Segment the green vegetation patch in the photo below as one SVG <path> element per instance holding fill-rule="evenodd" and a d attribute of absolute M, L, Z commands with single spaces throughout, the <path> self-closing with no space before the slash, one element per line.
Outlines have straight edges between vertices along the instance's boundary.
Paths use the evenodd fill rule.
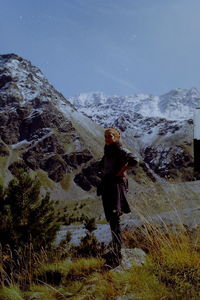
<path fill-rule="evenodd" d="M 37 170 L 36 173 L 39 180 L 42 186 L 48 188 L 53 189 L 55 187 L 55 183 L 48 177 L 48 174 L 44 171 L 40 169 L 41 170 Z"/>
<path fill-rule="evenodd" d="M 67 200 L 67 202 L 59 202 L 60 206 L 59 209 L 61 216 L 66 216 L 66 225 L 73 223 L 77 223 L 78 224 L 83 221 L 86 217 L 90 218 L 95 217 L 96 221 L 99 223 L 105 223 L 105 222 L 104 218 L 102 221 L 103 212 L 103 208 L 101 199 L 94 198 L 90 197 L 92 198 L 87 197 L 89 198 L 82 199 L 78 201 L 72 200 Z"/>
<path fill-rule="evenodd" d="M 1 157 L 0 155 L 0 170 L 3 172 L 5 172 L 5 170 L 7 163 L 7 157 Z"/>
<path fill-rule="evenodd" d="M 57 297 L 59 293 L 58 290 L 48 285 L 33 285 L 30 287 L 30 291 L 24 293 L 26 298 L 24 299 L 29 300 L 55 300 L 60 298 Z M 63 298 L 65 297 L 61 298 L 60 299 L 65 299 Z"/>
<path fill-rule="evenodd" d="M 5 181 L 6 172 L 7 162 L 8 158 L 6 157 L 1 157 L 0 155 L 0 175 L 1 173 L 0 180 L 0 185 L 4 185 Z"/>
<path fill-rule="evenodd" d="M 57 130 L 53 129 L 55 130 L 53 131 L 55 135 L 58 139 L 60 143 L 61 143 L 63 147 L 65 152 L 68 153 L 73 152 L 75 149 L 72 138 L 70 135 L 70 133 L 62 133 Z"/>
<path fill-rule="evenodd" d="M 66 191 L 69 189 L 72 178 L 72 174 L 65 174 L 63 178 L 60 182 L 62 189 Z"/>
<path fill-rule="evenodd" d="M 59 284 L 62 280 L 63 283 L 69 280 L 74 280 L 75 277 L 87 277 L 90 273 L 101 269 L 102 266 L 104 261 L 101 259 L 92 258 L 92 257 L 87 259 L 83 258 L 75 259 L 72 261 L 71 259 L 67 259 L 63 261 L 53 262 L 55 263 L 41 265 L 36 271 L 35 276 L 36 280 L 47 282 L 52 281 L 55 285 L 55 282 L 59 280 Z"/>
<path fill-rule="evenodd" d="M 10 286 L 8 287 L 4 286 L 0 288 L 0 299 L 3 300 L 24 300 L 23 295 L 22 297 L 22 292 L 20 290 L 18 286 Z"/>

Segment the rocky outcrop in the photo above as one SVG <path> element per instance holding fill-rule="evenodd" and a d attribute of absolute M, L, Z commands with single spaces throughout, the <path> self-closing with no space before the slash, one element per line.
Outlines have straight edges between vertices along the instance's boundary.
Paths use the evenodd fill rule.
<path fill-rule="evenodd" d="M 134 265 L 138 265 L 139 266 L 143 265 L 146 261 L 146 254 L 142 249 L 136 248 L 122 248 L 121 252 L 122 256 L 122 260 L 119 266 L 114 269 L 114 271 L 118 272 L 122 272 L 129 269 Z"/>
<path fill-rule="evenodd" d="M 57 154 L 51 154 L 46 157 L 44 157 L 40 164 L 41 169 L 42 169 L 47 172 L 49 177 L 56 182 L 57 182 L 61 181 L 64 175 L 68 170 L 69 173 L 69 170 L 63 159 Z"/>
<path fill-rule="evenodd" d="M 72 168 L 77 169 L 77 167 L 81 165 L 86 163 L 93 158 L 93 157 L 89 150 L 86 149 L 86 150 L 79 152 L 73 152 L 69 154 L 65 154 L 64 153 L 63 158 L 69 167 L 70 166 Z"/>
<path fill-rule="evenodd" d="M 4 75 L 0 76 L 0 90 L 2 88 L 8 83 L 12 81 L 12 77 L 8 75 Z"/>
<path fill-rule="evenodd" d="M 35 170 L 40 168 L 48 173 L 48 176 L 53 180 L 57 182 L 61 180 L 65 174 L 71 172 L 79 166 L 85 163 L 93 158 L 92 154 L 87 149 L 82 151 L 77 152 L 73 152 L 69 154 L 65 153 L 63 146 L 55 135 L 46 133 L 48 134 L 45 137 L 41 138 L 26 150 L 23 153 L 23 157 L 24 161 L 31 169 Z"/>
<path fill-rule="evenodd" d="M 81 172 L 82 173 L 77 174 L 74 179 L 74 182 L 82 188 L 83 190 L 88 191 L 93 187 L 97 187 L 97 186 L 100 182 L 99 170 L 98 165 L 99 167 L 99 162 L 92 162 L 87 168 L 83 168 Z"/>
<path fill-rule="evenodd" d="M 23 120 L 21 116 L 19 116 L 17 111 L 16 110 L 8 109 L 2 109 L 2 107 L 1 106 L 0 115 L 0 135 L 2 140 L 7 144 L 12 144 L 17 143 L 20 139 L 20 137 L 19 128 L 22 121 Z"/>
<path fill-rule="evenodd" d="M 46 134 L 46 132 L 42 132 L 43 129 L 49 130 L 46 128 L 54 128 L 63 133 L 70 132 L 72 132 L 74 129 L 70 120 L 65 120 L 64 116 L 50 103 L 48 105 L 44 104 L 42 111 L 38 111 L 36 110 L 31 113 L 25 118 L 23 118 L 23 120 L 20 125 L 19 129 L 20 135 L 20 140 L 31 140 L 40 138 Z"/>
<path fill-rule="evenodd" d="M 181 170 L 180 172 L 182 175 L 183 179 L 191 180 L 192 178 L 192 169 L 190 173 L 188 173 L 188 169 L 193 167 L 193 159 L 191 155 L 181 146 L 172 147 L 168 147 L 160 145 L 156 146 L 146 147 L 144 151 L 144 161 L 149 165 L 151 169 L 155 171 L 155 173 L 162 177 L 171 178 L 176 178 L 177 174 L 176 170 L 177 171 Z M 184 172 L 185 169 L 185 174 Z"/>

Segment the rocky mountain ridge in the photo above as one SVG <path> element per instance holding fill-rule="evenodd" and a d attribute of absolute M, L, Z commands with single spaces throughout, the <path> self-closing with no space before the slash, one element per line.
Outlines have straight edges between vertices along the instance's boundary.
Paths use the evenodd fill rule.
<path fill-rule="evenodd" d="M 156 96 L 144 94 L 140 94 L 131 96 L 107 96 L 102 93 L 95 93 L 83 94 L 69 99 L 72 104 L 83 113 L 89 117 L 98 124 L 104 127 L 115 126 L 119 128 L 122 132 L 123 139 L 129 147 L 138 152 L 142 160 L 146 162 L 152 170 L 162 177 L 186 180 L 191 180 L 193 176 L 193 116 L 195 108 L 200 107 L 200 93 L 195 87 L 189 90 L 183 89 L 177 89 L 161 96 Z"/>
<path fill-rule="evenodd" d="M 16 168 L 20 168 L 34 172 L 39 175 L 42 182 L 48 188 L 52 189 L 52 193 L 59 198 L 66 198 L 66 190 L 70 186 L 73 192 L 69 195 L 80 198 L 84 191 L 76 178 L 84 167 L 93 165 L 97 158 L 102 155 L 103 142 L 101 139 L 103 130 L 89 119 L 78 112 L 69 101 L 64 98 L 47 80 L 39 69 L 34 66 L 28 61 L 14 54 L 0 55 L 0 166 L 0 183 L 6 183 L 12 176 L 15 172 Z M 87 189 L 91 189 L 96 183 L 97 178 L 92 178 L 92 182 L 86 178 L 90 176 L 83 176 Z"/>

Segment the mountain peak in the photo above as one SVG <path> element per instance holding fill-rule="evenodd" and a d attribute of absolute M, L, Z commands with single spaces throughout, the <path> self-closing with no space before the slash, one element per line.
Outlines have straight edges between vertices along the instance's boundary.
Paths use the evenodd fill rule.
<path fill-rule="evenodd" d="M 20 61 L 25 60 L 23 58 L 16 54 L 12 53 L 8 54 L 4 54 L 0 55 L 0 60 L 3 59 L 5 60 L 16 59 Z"/>
<path fill-rule="evenodd" d="M 188 90 L 187 95 L 187 96 L 196 97 L 200 98 L 200 93 L 198 89 L 194 87 L 192 87 L 192 88 Z"/>
<path fill-rule="evenodd" d="M 37 67 L 33 66 L 29 61 L 14 54 L 0 55 L 0 157 L 2 154 L 5 164 L 4 171 L 0 175 L 0 182 L 4 182 L 14 173 L 16 168 L 21 168 L 25 170 L 31 170 L 37 174 L 41 175 L 41 170 L 46 179 L 45 188 L 53 187 L 57 198 L 57 191 L 59 190 L 61 198 L 66 198 L 66 192 L 63 193 L 63 186 L 58 186 L 53 183 L 67 180 L 68 184 L 73 186 L 73 193 L 79 193 L 81 183 L 81 179 L 77 180 L 77 185 L 73 180 L 83 167 L 88 166 L 94 155 L 98 155 L 103 147 L 95 138 L 102 133 L 101 129 L 89 119 L 78 112 L 67 99 L 52 86 Z M 91 189 L 93 185 L 85 179 L 87 187 L 83 188 Z"/>

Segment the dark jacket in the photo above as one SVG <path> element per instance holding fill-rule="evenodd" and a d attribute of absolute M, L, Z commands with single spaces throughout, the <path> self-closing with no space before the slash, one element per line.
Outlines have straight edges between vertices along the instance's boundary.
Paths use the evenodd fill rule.
<path fill-rule="evenodd" d="M 100 193 L 102 197 L 103 204 L 105 215 L 108 222 L 113 213 L 113 210 L 116 210 L 120 215 L 124 213 L 130 213 L 130 208 L 126 198 L 126 196 L 128 189 L 128 181 L 126 177 L 117 176 L 118 173 L 123 166 L 131 166 L 133 167 L 137 165 L 137 160 L 135 156 L 127 149 L 123 147 L 119 142 L 117 142 L 110 145 L 105 145 L 104 151 L 104 155 L 101 161 L 99 166 L 103 173 L 101 182 L 100 187 Z"/>

